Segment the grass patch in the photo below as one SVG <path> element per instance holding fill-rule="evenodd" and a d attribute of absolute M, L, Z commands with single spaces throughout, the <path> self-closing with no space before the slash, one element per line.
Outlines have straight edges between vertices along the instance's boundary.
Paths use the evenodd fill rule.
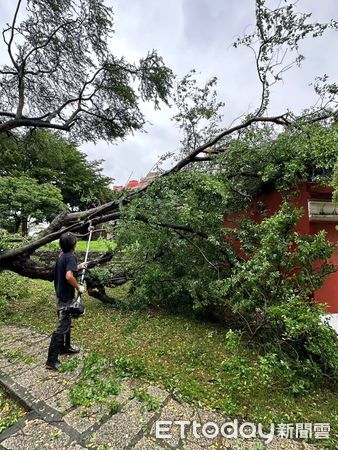
<path fill-rule="evenodd" d="M 102 252 L 114 250 L 116 246 L 116 242 L 109 240 L 100 239 L 96 240 L 90 242 L 90 251 L 98 252 Z M 58 241 L 54 241 L 47 244 L 40 249 L 45 250 L 56 251 L 60 250 L 59 243 Z M 76 251 L 85 252 L 87 248 L 87 241 L 79 240 L 76 245 Z"/>
<path fill-rule="evenodd" d="M 74 371 L 79 366 L 80 362 L 80 358 L 72 357 L 74 358 L 72 358 L 65 362 L 63 362 L 61 368 L 58 370 L 63 373 L 70 373 Z"/>
<path fill-rule="evenodd" d="M 9 397 L 7 393 L 0 388 L 0 434 L 6 429 L 12 425 L 27 413 L 19 404 Z"/>
<path fill-rule="evenodd" d="M 73 404 L 90 404 L 101 401 L 108 402 L 109 396 L 118 390 L 118 379 L 122 376 L 142 377 L 155 382 L 172 391 L 183 400 L 220 411 L 225 416 L 238 417 L 251 422 L 267 424 L 319 422 L 330 422 L 332 440 L 319 442 L 321 447 L 337 448 L 338 442 L 334 435 L 338 433 L 338 396 L 331 380 L 308 393 L 293 393 L 287 383 L 277 373 L 268 378 L 268 373 L 272 366 L 269 361 L 265 361 L 266 372 L 258 370 L 259 354 L 251 349 L 230 347 L 227 342 L 227 330 L 217 325 L 155 310 L 136 311 L 118 310 L 85 296 L 86 315 L 74 323 L 73 337 L 88 352 L 93 352 L 98 359 L 86 365 L 82 378 L 73 393 Z M 11 297 L 11 305 L 6 314 L 5 322 L 32 326 L 41 331 L 50 333 L 55 326 L 53 287 L 51 283 L 24 279 L 4 271 L 0 276 L 0 291 L 2 282 L 21 291 L 21 283 L 25 285 L 24 294 Z M 120 298 L 127 296 L 125 288 L 115 288 L 113 296 Z M 106 384 L 102 382 L 101 375 L 111 373 L 111 378 L 105 376 Z M 152 402 L 144 397 L 145 405 Z M 117 409 L 119 405 L 112 405 L 112 410 Z"/>
<path fill-rule="evenodd" d="M 148 411 L 154 411 L 158 409 L 160 405 L 160 403 L 158 399 L 152 396 L 144 389 L 135 389 L 134 392 L 134 397 L 139 401 L 144 403 Z"/>
<path fill-rule="evenodd" d="M 35 360 L 33 356 L 29 355 L 25 355 L 23 351 L 20 349 L 16 349 L 14 350 L 1 353 L 10 360 L 13 360 L 22 362 L 25 364 L 32 364 Z"/>
<path fill-rule="evenodd" d="M 122 409 L 123 405 L 115 400 L 110 400 L 108 403 L 109 414 L 110 413 L 112 415 L 117 414 Z"/>

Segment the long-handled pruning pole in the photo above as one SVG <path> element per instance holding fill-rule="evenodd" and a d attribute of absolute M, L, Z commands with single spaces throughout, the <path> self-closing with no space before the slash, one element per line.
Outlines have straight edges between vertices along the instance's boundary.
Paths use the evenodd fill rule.
<path fill-rule="evenodd" d="M 94 228 L 92 225 L 92 221 L 90 221 L 89 224 L 88 230 L 89 234 L 86 251 L 84 263 L 84 268 L 83 268 L 81 277 L 80 281 L 80 285 L 83 286 L 84 282 L 85 275 L 89 252 L 90 244 L 92 237 L 92 233 L 93 235 Z M 81 294 L 79 293 L 77 300 L 77 302 L 81 303 Z"/>
<path fill-rule="evenodd" d="M 84 314 L 85 309 L 81 302 L 81 294 L 79 293 L 77 298 L 75 302 L 74 302 L 70 305 L 66 307 L 65 306 L 65 311 L 69 313 L 73 318 L 77 318 Z M 88 231 L 89 231 L 89 235 L 88 239 L 86 252 L 85 257 L 84 266 L 81 277 L 80 281 L 80 285 L 83 286 L 88 258 L 90 244 L 94 228 L 92 225 L 92 221 L 90 221 Z"/>

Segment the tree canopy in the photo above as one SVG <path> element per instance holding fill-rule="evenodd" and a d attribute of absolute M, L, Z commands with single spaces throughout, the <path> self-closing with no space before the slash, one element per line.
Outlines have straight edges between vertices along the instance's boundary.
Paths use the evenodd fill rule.
<path fill-rule="evenodd" d="M 54 0 L 47 3 L 36 0 L 27 0 L 27 19 L 17 25 L 18 11 L 23 2 L 19 0 L 12 22 L 3 33 L 10 62 L 2 68 L 2 106 L 0 132 L 27 127 L 57 128 L 73 132 L 82 139 L 94 139 L 98 136 L 111 140 L 143 125 L 138 103 L 140 99 L 153 100 L 157 106 L 160 99 L 167 101 L 173 73 L 164 66 L 161 59 L 153 52 L 138 65 L 127 64 L 124 58 L 117 59 L 110 53 L 109 42 L 112 25 L 112 11 L 100 0 L 78 2 Z M 276 9 L 269 8 L 264 0 L 256 0 L 256 25 L 254 31 L 237 40 L 234 45 L 245 45 L 254 51 L 257 73 L 261 81 L 262 102 L 253 112 L 239 118 L 226 128 L 215 119 L 221 105 L 207 94 L 214 85 L 214 80 L 200 90 L 187 77 L 176 101 L 181 112 L 175 118 L 186 134 L 187 147 L 172 168 L 162 173 L 161 178 L 169 180 L 173 175 L 192 167 L 199 171 L 212 164 L 214 172 L 223 166 L 224 157 L 236 155 L 232 173 L 227 177 L 238 180 L 238 186 L 229 186 L 242 198 L 247 186 L 255 185 L 257 174 L 246 171 L 252 157 L 266 163 L 259 174 L 276 171 L 275 164 L 269 165 L 269 157 L 261 158 L 260 149 L 271 151 L 269 141 L 273 146 L 279 133 L 288 130 L 295 135 L 313 124 L 319 123 L 323 130 L 334 123 L 337 88 L 334 83 L 329 84 L 326 77 L 317 80 L 315 87 L 319 99 L 314 107 L 297 116 L 290 111 L 281 111 L 278 115 L 268 116 L 268 106 L 271 93 L 270 86 L 281 81 L 283 73 L 302 61 L 299 52 L 300 42 L 308 37 L 314 38 L 320 36 L 328 29 L 338 29 L 335 20 L 328 23 L 310 22 L 310 15 L 297 12 L 295 5 L 288 1 Z M 0 253 L 0 264 L 11 264 L 23 253 L 28 258 L 37 248 L 59 237 L 62 232 L 82 230 L 91 222 L 95 224 L 120 220 L 122 210 L 136 198 L 142 198 L 147 195 L 148 186 L 135 191 L 122 193 L 116 200 L 89 209 L 56 216 L 47 228 L 27 245 Z M 25 265 L 22 261 L 15 269 L 25 274 Z M 136 95 L 134 80 L 139 82 L 140 96 Z M 304 170 L 302 156 L 297 161 L 300 170 Z M 33 264 L 29 261 L 29 275 L 33 272 Z M 36 277 L 40 270 L 37 266 Z M 48 104 L 48 111 L 43 111 Z"/>
<path fill-rule="evenodd" d="M 0 225 L 18 232 L 21 224 L 22 226 L 22 234 L 26 235 L 28 231 L 28 223 L 33 217 L 37 222 L 45 220 L 49 221 L 54 217 L 56 212 L 61 212 L 66 210 L 65 206 L 62 201 L 62 196 L 60 190 L 56 187 L 49 183 L 45 183 L 39 184 L 35 179 L 25 176 L 16 177 L 8 176 L 6 177 L 0 177 Z"/>
<path fill-rule="evenodd" d="M 63 137 L 47 130 L 37 130 L 33 132 L 27 132 L 21 139 L 4 135 L 0 136 L 0 176 L 6 176 L 19 177 L 24 176 L 32 178 L 41 184 L 50 183 L 60 189 L 64 203 L 70 209 L 84 209 L 100 205 L 114 198 L 114 192 L 110 187 L 112 179 L 102 174 L 102 161 L 88 161 L 86 155 L 78 150 L 75 144 Z"/>
<path fill-rule="evenodd" d="M 111 8 L 105 6 L 103 0 L 84 0 L 80 2 L 73 0 L 17 0 L 12 22 L 3 32 L 3 41 L 8 54 L 7 62 L 0 67 L 0 132 L 26 127 L 48 128 L 71 131 L 72 135 L 81 141 L 94 141 L 101 139 L 112 141 L 142 127 L 144 123 L 144 118 L 139 106 L 140 99 L 154 102 L 156 108 L 161 100 L 166 102 L 172 82 L 172 72 L 154 50 L 150 52 L 136 64 L 128 62 L 124 57 L 117 57 L 111 52 L 109 43 L 113 36 L 113 16 Z M 18 24 L 18 13 L 25 3 L 27 18 Z"/>

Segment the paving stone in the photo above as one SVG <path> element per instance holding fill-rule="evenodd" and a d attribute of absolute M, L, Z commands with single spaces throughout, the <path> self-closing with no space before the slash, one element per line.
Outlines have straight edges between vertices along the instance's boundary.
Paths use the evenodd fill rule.
<path fill-rule="evenodd" d="M 219 448 L 226 449 L 247 450 L 259 450 L 264 449 L 266 448 L 263 443 L 257 440 L 241 440 L 237 439 L 239 440 L 222 440 Z"/>
<path fill-rule="evenodd" d="M 26 347 L 23 348 L 24 355 L 27 356 L 33 356 L 38 358 L 42 361 L 45 362 L 47 358 L 48 350 L 50 342 L 50 338 L 44 338 L 44 339 L 35 343 L 30 346 Z"/>
<path fill-rule="evenodd" d="M 209 447 L 203 447 L 195 443 L 188 442 L 184 443 L 184 442 L 179 446 L 180 450 L 205 450 L 205 448 L 211 449 L 212 450 L 216 450 L 220 449 L 224 450 L 226 449 L 225 447 L 221 447 L 218 445 L 212 445 Z"/>
<path fill-rule="evenodd" d="M 131 382 L 131 380 L 127 379 L 128 380 L 123 380 L 120 384 L 120 391 L 118 395 L 110 397 L 114 400 L 119 403 L 123 405 L 129 401 L 133 395 L 133 385 Z"/>
<path fill-rule="evenodd" d="M 54 373 L 44 369 L 50 337 L 26 328 L 3 325 L 0 329 L 0 345 L 2 351 L 14 352 L 12 360 L 0 353 L 0 369 L 34 397 L 33 404 L 37 413 L 45 410 L 47 423 L 39 419 L 32 420 L 28 418 L 22 423 L 21 428 L 1 443 L 2 447 L 9 450 L 65 450 L 69 449 L 80 450 L 86 448 L 73 441 L 69 435 L 50 423 L 61 419 L 56 412 L 64 414 L 64 423 L 79 433 L 88 432 L 93 425 L 97 431 L 89 436 L 89 443 L 95 446 L 103 445 L 115 450 L 125 449 L 128 445 L 138 450 L 157 450 L 175 447 L 184 450 L 220 449 L 253 450 L 264 448 L 268 450 L 315 450 L 317 446 L 291 440 L 276 438 L 269 444 L 265 445 L 256 440 L 231 440 L 218 436 L 210 440 L 203 436 L 199 438 L 192 436 L 191 427 L 187 429 L 187 437 L 183 439 L 180 436 L 181 427 L 173 425 L 170 431 L 172 435 L 170 439 L 155 439 L 155 419 L 174 421 L 180 420 L 193 421 L 203 424 L 211 421 L 219 426 L 230 420 L 216 413 L 200 409 L 195 410 L 190 406 L 169 398 L 170 394 L 166 391 L 139 379 L 122 379 L 120 393 L 109 398 L 123 405 L 121 411 L 109 417 L 108 408 L 95 405 L 89 408 L 78 407 L 73 409 L 69 400 L 69 389 L 81 373 L 82 361 L 74 371 L 63 373 Z M 157 399 L 163 410 L 151 411 L 147 410 L 147 403 L 138 401 L 135 397 L 135 389 L 145 389 L 148 394 Z M 29 355 L 33 358 L 31 364 L 27 363 Z M 70 357 L 63 356 L 61 361 L 67 361 Z M 56 411 L 49 411 L 47 406 L 53 407 Z M 17 387 L 16 383 L 11 383 L 13 390 Z M 20 358 L 20 351 L 27 360 Z M 102 419 L 106 421 L 100 426 Z"/>
<path fill-rule="evenodd" d="M 256 450 L 260 449 L 271 450 L 314 450 L 318 449 L 318 446 L 313 445 L 300 442 L 293 440 L 286 439 L 274 438 L 272 442 L 268 444 L 265 444 L 264 441 L 254 440 L 233 440 L 222 438 L 221 439 L 219 448 L 225 449 L 248 450 Z"/>
<path fill-rule="evenodd" d="M 80 445 L 73 442 L 74 443 L 69 444 L 67 448 L 68 449 L 63 449 L 65 450 L 70 449 L 75 450 L 79 450 L 86 449 L 86 447 L 80 446 Z"/>
<path fill-rule="evenodd" d="M 1 336 L 3 336 L 8 341 L 12 340 L 13 341 L 17 339 L 21 339 L 25 336 L 27 336 L 31 335 L 33 331 L 31 329 L 22 327 L 10 326 L 1 326 L 0 328 Z"/>
<path fill-rule="evenodd" d="M 300 450 L 306 448 L 307 450 L 314 449 L 318 449 L 318 446 L 302 443 L 304 442 L 298 442 L 294 440 L 286 439 L 282 439 L 277 437 L 272 440 L 272 442 L 266 445 L 266 450 Z"/>
<path fill-rule="evenodd" d="M 29 390 L 32 395 L 40 400 L 46 400 L 60 392 L 68 386 L 61 380 L 55 379 L 49 379 L 33 385 L 29 387 Z"/>
<path fill-rule="evenodd" d="M 7 355 L 11 353 L 18 353 L 23 350 L 21 349 L 25 346 L 24 345 L 22 340 L 14 340 L 16 341 L 11 341 L 6 343 L 1 346 L 1 352 L 5 355 Z"/>
<path fill-rule="evenodd" d="M 175 421 L 182 420 L 191 421 L 195 415 L 194 410 L 188 405 L 184 405 L 180 403 L 175 400 L 171 399 L 164 407 L 161 412 L 160 416 L 156 421 Z M 170 428 L 170 432 L 165 434 L 171 434 L 171 438 L 163 439 L 165 445 L 178 446 L 180 439 L 181 427 L 177 425 L 173 424 Z M 150 435 L 155 437 L 156 433 L 156 423 L 154 423 L 151 430 Z"/>
<path fill-rule="evenodd" d="M 131 442 L 139 432 L 145 432 L 149 422 L 154 416 L 155 412 L 145 410 L 143 403 L 133 399 L 126 406 L 123 411 L 113 416 L 98 429 L 90 438 L 90 443 L 96 445 L 106 445 L 110 446 L 115 450 L 125 449 Z"/>
<path fill-rule="evenodd" d="M 59 450 L 71 448 L 71 440 L 69 436 L 52 425 L 46 423 L 39 419 L 26 421 L 21 430 L 16 433 L 5 440 L 1 444 L 5 449 L 18 450 Z"/>
<path fill-rule="evenodd" d="M 12 361 L 9 360 L 9 359 L 2 355 L 0 355 L 0 370 L 2 370 L 6 368 L 7 367 L 12 366 Z"/>
<path fill-rule="evenodd" d="M 45 367 L 37 366 L 30 370 L 26 370 L 21 373 L 13 374 L 12 378 L 22 386 L 28 388 L 29 388 L 46 380 L 53 379 L 57 379 L 57 374 L 46 370 Z"/>
<path fill-rule="evenodd" d="M 107 416 L 109 413 L 108 408 L 102 407 L 98 405 L 94 405 L 90 407 L 79 406 L 64 416 L 64 421 L 80 433 L 86 432 L 90 428 L 95 425 L 100 423 L 103 417 Z"/>
<path fill-rule="evenodd" d="M 8 375 L 15 376 L 19 376 L 28 371 L 34 370 L 38 367 L 45 367 L 45 363 L 46 357 L 39 354 L 30 354 L 23 352 L 13 357 L 6 355 L 10 357 L 8 357 L 0 355 L 0 369 L 5 368 Z"/>
<path fill-rule="evenodd" d="M 37 362 L 34 356 L 32 359 L 29 363 L 25 362 L 15 361 L 11 366 L 6 368 L 6 374 L 10 375 L 12 378 L 16 378 L 16 377 L 21 375 L 26 372 L 29 371 L 35 370 L 37 366 Z"/>
<path fill-rule="evenodd" d="M 196 427 L 196 436 L 194 436 L 193 431 L 191 426 L 187 436 L 187 442 L 189 445 L 193 444 L 199 446 L 203 448 L 210 448 L 210 446 L 214 445 L 216 449 L 221 436 L 220 432 L 221 426 L 225 423 L 229 421 L 229 419 L 224 417 L 220 414 L 212 411 L 204 410 L 198 408 L 192 420 L 196 422 L 196 424 L 203 426 L 201 427 Z M 205 431 L 202 434 L 202 427 L 209 422 L 211 423 L 209 427 L 206 427 Z M 216 433 L 217 433 L 215 437 L 211 437 Z M 209 434 L 209 437 L 204 436 Z M 216 429 L 214 426 L 215 423 Z"/>
<path fill-rule="evenodd" d="M 136 443 L 133 447 L 133 449 L 138 450 L 163 450 L 164 446 L 163 448 L 155 439 L 148 437 L 143 437 L 141 440 Z"/>
<path fill-rule="evenodd" d="M 45 399 L 46 404 L 50 406 L 55 409 L 61 413 L 65 413 L 67 411 L 72 407 L 71 403 L 69 399 L 69 390 L 65 389 L 53 396 L 46 400 Z"/>
<path fill-rule="evenodd" d="M 170 394 L 166 391 L 154 385 L 149 385 L 149 387 L 147 389 L 147 393 L 153 397 L 155 397 L 160 403 L 164 403 L 167 398 L 168 398 Z"/>
<path fill-rule="evenodd" d="M 1 346 L 1 350 L 6 353 L 7 352 L 13 352 L 22 350 L 22 352 L 29 351 L 29 353 L 36 351 L 39 351 L 39 349 L 43 344 L 47 342 L 47 338 L 43 336 L 39 335 L 31 336 L 27 335 L 22 339 L 11 341 L 13 342 L 8 342 Z"/>
<path fill-rule="evenodd" d="M 7 333 L 6 335 L 2 328 L 0 328 L 0 350 L 3 345 L 8 343 L 9 342 L 13 342 L 15 339 L 17 337 L 11 334 L 7 335 Z"/>

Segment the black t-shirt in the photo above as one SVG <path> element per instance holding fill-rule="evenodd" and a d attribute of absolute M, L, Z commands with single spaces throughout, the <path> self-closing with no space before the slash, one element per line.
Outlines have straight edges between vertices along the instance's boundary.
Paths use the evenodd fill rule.
<path fill-rule="evenodd" d="M 75 293 L 75 289 L 68 282 L 66 278 L 66 272 L 68 271 L 77 272 L 77 259 L 71 251 L 67 253 L 61 253 L 56 261 L 54 277 L 54 283 L 56 294 L 58 299 L 64 301 L 68 301 L 74 299 Z"/>

